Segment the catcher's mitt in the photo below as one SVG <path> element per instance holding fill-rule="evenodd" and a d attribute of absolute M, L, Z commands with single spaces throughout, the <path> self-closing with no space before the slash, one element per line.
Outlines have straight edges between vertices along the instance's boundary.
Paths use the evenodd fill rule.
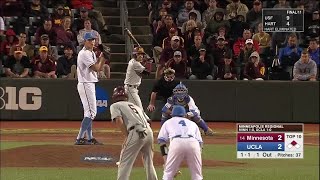
<path fill-rule="evenodd" d="M 103 44 L 99 44 L 98 47 L 98 48 L 101 52 L 103 54 L 104 58 L 110 60 L 111 54 L 110 49 L 111 48 Z"/>

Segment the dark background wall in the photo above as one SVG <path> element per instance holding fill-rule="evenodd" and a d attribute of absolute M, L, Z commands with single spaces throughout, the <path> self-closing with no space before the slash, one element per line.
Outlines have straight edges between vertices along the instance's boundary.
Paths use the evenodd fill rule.
<path fill-rule="evenodd" d="M 184 81 L 189 90 L 189 94 L 195 99 L 196 104 L 201 111 L 201 116 L 207 121 L 257 122 L 298 122 L 319 123 L 319 82 L 301 82 L 267 81 Z M 81 120 L 83 115 L 82 107 L 76 87 L 78 81 L 59 79 L 55 80 L 35 79 L 0 79 L 0 120 Z M 12 110 L 5 107 L 4 103 L 8 104 L 8 95 L 12 96 L 12 92 L 8 94 L 6 91 L 9 87 L 16 87 L 16 101 L 18 105 L 24 98 L 19 97 L 19 90 L 24 87 L 35 87 L 41 89 L 41 108 L 37 110 Z M 108 101 L 108 107 L 101 107 L 97 117 L 98 120 L 110 120 L 109 106 L 111 102 L 110 98 L 113 88 L 119 85 L 123 85 L 123 80 L 103 80 L 96 84 L 100 91 L 100 97 L 104 102 Z M 144 108 L 148 106 L 149 96 L 155 80 L 144 80 L 139 89 Z M 32 93 L 27 93 L 27 103 L 32 104 Z M 161 119 L 158 111 L 154 119 Z"/>

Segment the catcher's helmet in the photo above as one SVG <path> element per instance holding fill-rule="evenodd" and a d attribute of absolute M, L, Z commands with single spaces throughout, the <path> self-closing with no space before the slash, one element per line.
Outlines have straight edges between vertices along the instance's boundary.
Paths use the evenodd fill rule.
<path fill-rule="evenodd" d="M 175 105 L 174 107 L 173 105 L 172 113 L 172 117 L 177 117 L 175 116 L 182 117 L 186 115 L 186 111 L 184 107 L 179 105 Z"/>
<path fill-rule="evenodd" d="M 178 99 L 182 99 L 186 96 L 188 95 L 188 90 L 186 86 L 180 82 L 181 83 L 177 85 L 173 90 L 173 95 L 177 97 Z"/>
<path fill-rule="evenodd" d="M 126 92 L 124 87 L 122 86 L 118 86 L 115 88 L 114 89 L 113 93 L 112 98 L 114 102 L 126 100 L 128 99 L 128 94 Z"/>
<path fill-rule="evenodd" d="M 135 47 L 133 50 L 133 55 L 140 54 L 145 54 L 145 52 L 143 48 L 141 47 Z"/>

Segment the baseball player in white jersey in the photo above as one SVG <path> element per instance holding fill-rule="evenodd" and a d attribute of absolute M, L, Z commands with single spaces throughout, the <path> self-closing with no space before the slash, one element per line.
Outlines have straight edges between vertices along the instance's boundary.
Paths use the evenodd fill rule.
<path fill-rule="evenodd" d="M 186 112 L 184 107 L 179 105 L 174 105 L 172 111 L 172 118 L 166 121 L 162 126 L 159 132 L 158 138 L 158 142 L 160 145 L 160 149 L 163 156 L 166 157 L 163 178 L 163 180 L 172 180 L 178 171 L 180 166 L 181 162 L 185 159 L 191 172 L 192 180 L 203 180 L 202 171 L 202 165 L 201 150 L 203 145 L 203 141 L 198 127 L 196 123 L 186 118 Z M 169 151 L 166 145 L 170 140 L 170 146 Z"/>
<path fill-rule="evenodd" d="M 128 101 L 136 105 L 142 109 L 143 111 L 143 108 L 141 100 L 138 93 L 138 87 L 140 86 L 141 82 L 141 78 L 142 74 L 148 75 L 151 73 L 146 70 L 146 68 L 140 63 L 143 61 L 145 54 L 144 49 L 141 47 L 135 47 L 133 51 L 133 58 L 129 61 L 126 72 L 126 77 L 124 81 L 125 86 L 124 86 L 128 94 Z"/>
<path fill-rule="evenodd" d="M 93 49 L 95 42 L 95 36 L 90 32 L 84 33 L 84 39 L 85 41 L 83 49 L 79 52 L 77 60 L 77 71 L 78 83 L 77 87 L 80 98 L 83 106 L 84 112 L 84 117 L 82 121 L 80 129 L 75 143 L 76 145 L 80 145 L 91 144 L 98 145 L 102 144 L 95 139 L 92 134 L 92 122 L 96 116 L 97 111 L 96 98 L 95 87 L 95 83 L 98 82 L 97 73 L 105 63 L 105 59 L 101 55 L 98 61 L 94 51 L 93 53 Z M 84 136 L 87 131 L 87 136 L 88 140 L 85 139 Z"/>
<path fill-rule="evenodd" d="M 128 99 L 128 94 L 123 86 L 120 86 L 116 88 L 115 87 L 112 97 L 114 103 L 110 106 L 110 110 L 112 121 L 115 121 L 120 128 L 122 132 L 126 138 L 122 147 L 120 158 L 118 166 L 118 173 L 117 180 L 129 180 L 132 168 L 135 161 L 137 157 L 141 151 L 147 176 L 147 180 L 157 180 L 157 175 L 153 163 L 153 132 L 148 122 L 147 116 L 145 115 L 143 110 L 139 107 L 132 103 L 127 101 Z"/>

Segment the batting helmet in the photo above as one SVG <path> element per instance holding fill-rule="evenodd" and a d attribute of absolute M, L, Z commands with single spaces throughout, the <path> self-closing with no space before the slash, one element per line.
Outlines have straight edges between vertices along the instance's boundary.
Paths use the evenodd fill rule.
<path fill-rule="evenodd" d="M 118 86 L 115 88 L 114 89 L 113 93 L 112 98 L 114 102 L 127 100 L 128 98 L 128 94 L 126 92 L 124 87 L 122 86 Z"/>
<path fill-rule="evenodd" d="M 175 105 L 174 107 L 173 105 L 172 113 L 172 117 L 176 117 L 176 116 L 180 117 L 184 117 L 186 115 L 186 111 L 184 107 L 179 105 Z"/>
<path fill-rule="evenodd" d="M 145 54 L 145 52 L 143 48 L 141 47 L 135 47 L 133 50 L 133 55 L 140 54 Z"/>
<path fill-rule="evenodd" d="M 173 92 L 174 96 L 175 96 L 179 99 L 181 99 L 188 95 L 188 90 L 186 86 L 180 82 L 181 83 L 177 85 L 173 90 Z"/>

